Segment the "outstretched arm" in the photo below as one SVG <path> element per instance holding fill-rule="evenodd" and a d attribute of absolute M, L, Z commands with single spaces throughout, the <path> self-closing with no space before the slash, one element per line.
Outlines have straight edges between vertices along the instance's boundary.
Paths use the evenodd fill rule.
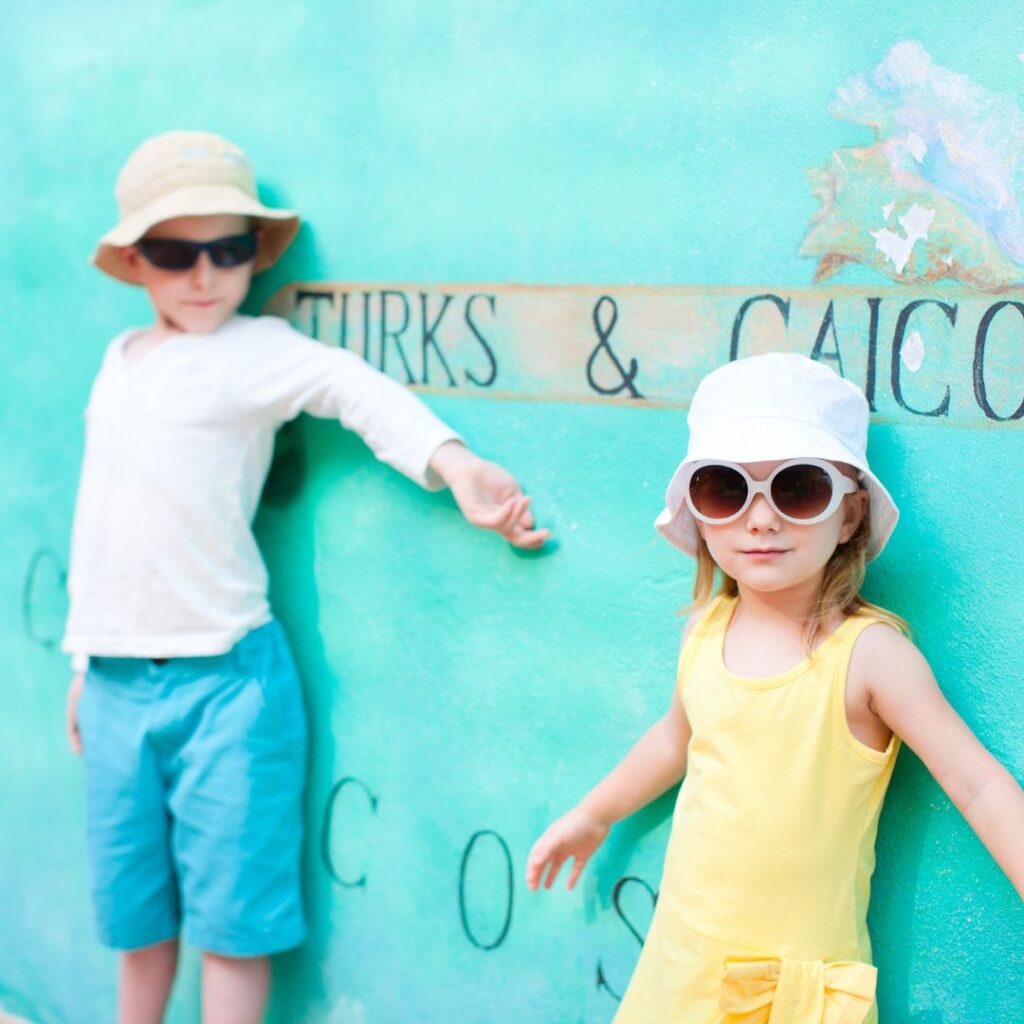
<path fill-rule="evenodd" d="M 873 711 L 913 749 L 1001 867 L 1020 896 L 1024 900 L 1024 792 L 1013 777 L 980 742 L 942 694 L 924 657 L 910 641 L 892 629 L 871 627 L 862 638 L 869 643 L 869 689 Z"/>
<path fill-rule="evenodd" d="M 448 486 L 467 521 L 480 528 L 494 530 L 515 546 L 530 549 L 539 548 L 550 536 L 549 529 L 536 529 L 529 498 L 523 494 L 516 478 L 505 469 L 474 454 L 462 442 L 453 440 L 440 445 L 430 459 L 429 466 Z"/>
<path fill-rule="evenodd" d="M 544 888 L 551 888 L 566 860 L 572 857 L 574 862 L 566 887 L 572 888 L 590 857 L 604 840 L 613 824 L 647 804 L 681 779 L 685 772 L 690 728 L 677 686 L 674 691 L 668 712 L 645 733 L 612 771 L 571 810 L 553 823 L 535 843 L 528 860 L 526 879 L 528 886 L 535 891 L 547 870 Z"/>
<path fill-rule="evenodd" d="M 549 538 L 549 531 L 535 529 L 528 501 L 515 477 L 501 467 L 476 456 L 416 395 L 348 350 L 317 343 L 274 317 L 253 319 L 238 350 L 231 375 L 233 399 L 244 412 L 284 423 L 304 411 L 318 417 L 337 417 L 345 427 L 358 433 L 378 458 L 430 490 L 447 484 L 467 520 L 482 528 L 495 530 L 517 547 L 538 548 Z"/>

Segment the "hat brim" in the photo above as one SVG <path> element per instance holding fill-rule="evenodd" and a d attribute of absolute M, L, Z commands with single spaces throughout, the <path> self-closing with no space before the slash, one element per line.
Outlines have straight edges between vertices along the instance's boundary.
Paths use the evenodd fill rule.
<path fill-rule="evenodd" d="M 200 186 L 169 193 L 136 211 L 102 236 L 90 260 L 97 268 L 117 279 L 132 284 L 137 284 L 124 258 L 123 248 L 136 242 L 156 224 L 178 217 L 217 215 L 235 215 L 251 217 L 258 221 L 263 232 L 253 269 L 256 274 L 274 264 L 289 246 L 297 233 L 301 222 L 296 211 L 268 207 L 238 188 L 227 186 Z"/>
<path fill-rule="evenodd" d="M 693 556 L 697 553 L 699 535 L 696 523 L 685 501 L 685 486 L 690 466 L 697 461 L 715 459 L 742 464 L 811 457 L 850 464 L 863 474 L 863 484 L 869 495 L 869 541 L 866 553 L 868 560 L 874 559 L 882 551 L 898 522 L 899 512 L 891 496 L 870 469 L 864 457 L 854 452 L 834 435 L 814 424 L 797 420 L 752 417 L 728 422 L 702 439 L 699 449 L 692 445 L 673 475 L 666 493 L 666 507 L 656 519 L 654 527 L 669 542 Z"/>

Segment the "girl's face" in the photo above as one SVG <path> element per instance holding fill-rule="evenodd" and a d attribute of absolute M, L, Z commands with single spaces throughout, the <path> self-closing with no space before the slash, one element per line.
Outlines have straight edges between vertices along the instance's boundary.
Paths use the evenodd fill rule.
<path fill-rule="evenodd" d="M 135 280 L 145 288 L 160 322 L 164 325 L 189 333 L 205 334 L 215 331 L 234 315 L 247 295 L 252 275 L 253 261 L 226 268 L 216 266 L 211 261 L 209 252 L 202 251 L 192 268 L 184 270 L 165 270 L 153 265 L 135 245 L 124 249 L 125 261 L 135 275 Z M 209 215 L 174 218 L 157 224 L 146 233 L 146 239 L 177 239 L 199 242 L 247 234 L 251 229 L 248 218 L 234 215 Z"/>
<path fill-rule="evenodd" d="M 696 523 L 716 564 L 741 586 L 765 593 L 776 593 L 804 586 L 812 588 L 820 585 L 824 569 L 838 545 L 850 539 L 866 513 L 868 498 L 867 491 L 861 488 L 854 493 L 846 495 L 836 511 L 828 519 L 809 525 L 794 524 L 778 515 L 761 495 L 757 495 L 745 512 L 732 522 L 722 524 Z M 743 467 L 755 481 L 765 480 L 782 462 L 743 463 Z M 844 475 L 856 480 L 856 471 L 841 463 L 833 463 Z"/>

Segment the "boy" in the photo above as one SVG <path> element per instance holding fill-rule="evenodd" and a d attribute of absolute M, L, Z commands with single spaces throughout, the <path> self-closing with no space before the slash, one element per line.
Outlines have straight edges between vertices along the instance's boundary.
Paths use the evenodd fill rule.
<path fill-rule="evenodd" d="M 377 456 L 428 488 L 448 486 L 469 522 L 498 532 L 517 547 L 540 547 L 550 534 L 534 528 L 529 502 L 510 473 L 477 457 L 412 394 L 350 353 L 310 341 L 277 318 L 238 316 L 253 274 L 273 264 L 299 229 L 297 214 L 260 204 L 245 153 L 225 140 L 207 133 L 171 132 L 147 140 L 130 156 L 117 181 L 120 223 L 102 238 L 93 258 L 100 270 L 145 289 L 156 316 L 152 327 L 124 332 L 108 348 L 88 405 L 86 448 L 74 523 L 69 579 L 70 608 L 64 644 L 75 669 L 67 710 L 70 743 L 85 756 L 87 825 L 94 899 L 101 940 L 120 951 L 119 1020 L 124 1024 L 160 1022 L 176 971 L 179 928 L 203 951 L 203 1020 L 208 1023 L 261 1021 L 269 987 L 269 955 L 300 944 L 304 930 L 299 882 L 306 733 L 300 690 L 288 646 L 266 602 L 267 575 L 250 529 L 279 425 L 302 412 L 335 417 L 361 435 Z"/>

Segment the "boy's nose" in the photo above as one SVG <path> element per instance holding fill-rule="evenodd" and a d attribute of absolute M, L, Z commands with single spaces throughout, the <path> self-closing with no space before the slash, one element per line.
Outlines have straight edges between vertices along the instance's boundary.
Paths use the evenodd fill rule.
<path fill-rule="evenodd" d="M 192 283 L 198 287 L 208 287 L 213 277 L 215 270 L 208 253 L 204 251 L 199 253 L 197 260 L 191 271 L 191 275 Z"/>

